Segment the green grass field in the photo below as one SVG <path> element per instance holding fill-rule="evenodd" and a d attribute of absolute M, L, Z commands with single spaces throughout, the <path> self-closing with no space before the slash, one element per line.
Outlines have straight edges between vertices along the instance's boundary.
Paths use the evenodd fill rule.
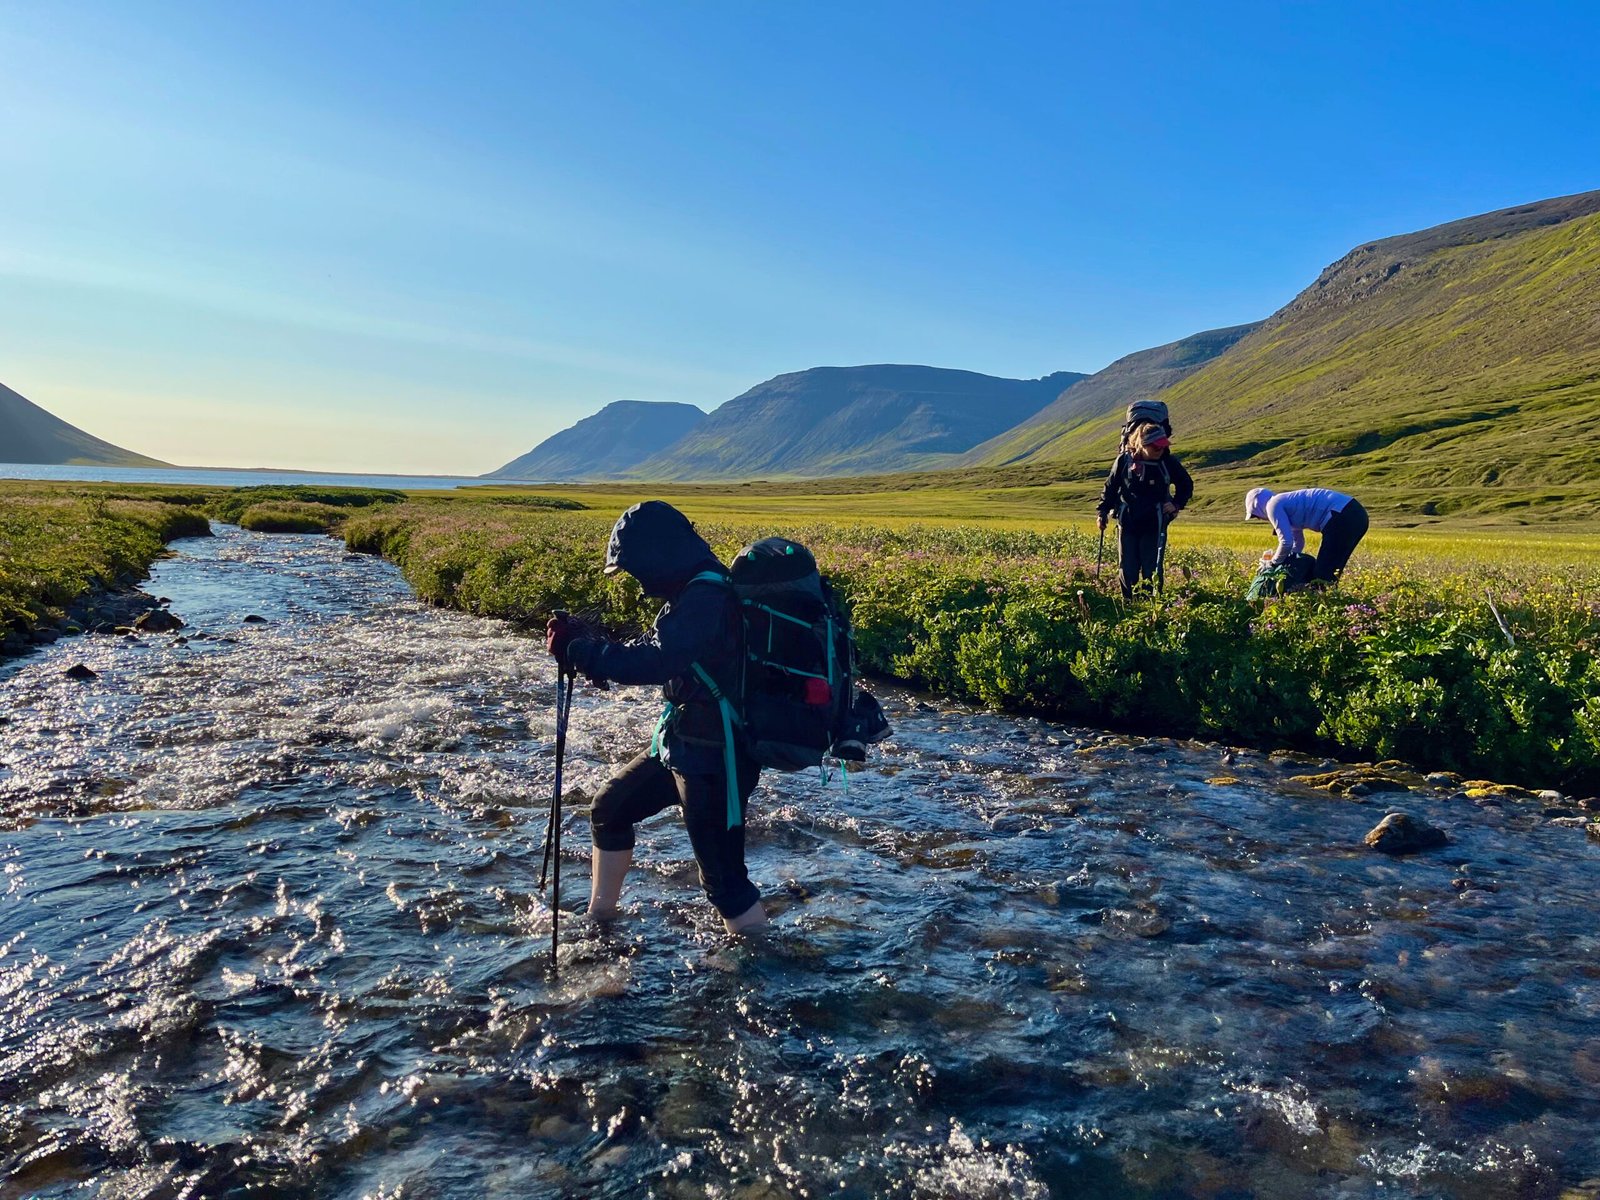
<path fill-rule="evenodd" d="M 846 490 L 849 481 L 814 481 L 810 484 L 718 485 L 614 485 L 469 489 L 452 495 L 481 502 L 511 495 L 565 499 L 613 516 L 642 499 L 663 499 L 698 520 L 751 522 L 800 520 L 895 525 L 969 525 L 1044 532 L 1075 530 L 1093 536 L 1098 483 L 1005 488 L 921 487 L 910 490 Z M 1600 563 L 1600 520 L 1551 521 L 1528 525 L 1481 525 L 1470 519 L 1385 528 L 1379 515 L 1357 558 L 1413 563 L 1431 572 L 1467 569 L 1475 564 L 1524 565 L 1580 569 Z M 1261 523 L 1241 520 L 1243 486 L 1174 522 L 1171 535 L 1173 548 L 1214 548 L 1253 558 L 1273 540 Z"/>

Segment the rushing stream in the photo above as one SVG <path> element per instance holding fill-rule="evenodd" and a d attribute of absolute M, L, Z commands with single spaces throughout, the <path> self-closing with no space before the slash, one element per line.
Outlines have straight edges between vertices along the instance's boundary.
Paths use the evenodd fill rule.
<path fill-rule="evenodd" d="M 1140 740 L 936 705 L 884 688 L 897 734 L 849 784 L 770 774 L 753 802 L 750 865 L 776 919 L 770 937 L 730 943 L 700 893 L 683 828 L 670 812 L 643 827 L 625 918 L 609 931 L 566 917 L 560 970 L 548 971 L 549 912 L 537 890 L 538 853 L 553 769 L 552 670 L 540 643 L 502 625 L 420 606 L 391 567 L 324 539 L 221 532 L 159 564 L 151 585 L 200 637 L 72 638 L 0 670 L 0 1197 L 671 1197 L 1562 1197 L 1600 1173 L 1600 845 L 1522 805 L 1480 807 L 1444 791 L 1340 800 L 1286 782 L 1301 767 L 1214 746 Z M 646 690 L 579 691 L 569 745 L 564 907 L 575 915 L 587 895 L 586 793 L 646 740 L 658 708 Z M 1360 838 L 1393 806 L 1447 830 L 1447 848 L 1397 860 L 1363 849 Z M 81 683 L 63 672 L 80 661 L 100 674 Z"/>

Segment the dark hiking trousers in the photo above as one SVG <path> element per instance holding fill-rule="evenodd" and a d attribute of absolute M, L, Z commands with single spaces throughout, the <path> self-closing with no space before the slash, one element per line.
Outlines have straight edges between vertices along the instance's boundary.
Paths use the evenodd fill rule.
<path fill-rule="evenodd" d="M 635 846 L 635 824 L 675 804 L 682 806 L 685 823 L 707 897 L 724 917 L 735 917 L 745 912 L 759 900 L 759 893 L 748 877 L 744 857 L 744 825 L 727 828 L 727 794 L 723 773 L 686 775 L 669 769 L 645 751 L 616 771 L 594 798 L 590 816 L 594 846 L 603 851 L 629 851 Z M 737 758 L 738 792 L 743 813 L 759 778 L 759 768 L 742 752 Z"/>
<path fill-rule="evenodd" d="M 1370 527 L 1368 514 L 1359 501 L 1351 499 L 1342 510 L 1332 515 L 1323 528 L 1314 578 L 1329 583 L 1337 581 L 1353 552 Z"/>
<path fill-rule="evenodd" d="M 1155 578 L 1160 538 L 1160 523 L 1154 512 L 1139 516 L 1128 514 L 1119 523 L 1119 547 L 1121 592 L 1124 598 L 1131 598 L 1136 584 Z"/>

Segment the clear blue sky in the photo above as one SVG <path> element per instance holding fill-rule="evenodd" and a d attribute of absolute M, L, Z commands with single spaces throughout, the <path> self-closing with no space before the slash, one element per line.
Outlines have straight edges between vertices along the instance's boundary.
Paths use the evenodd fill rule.
<path fill-rule="evenodd" d="M 0 2 L 0 379 L 63 418 L 129 448 L 181 463 L 471 473 L 492 469 L 614 398 L 680 400 L 709 409 L 773 374 L 826 364 L 911 361 L 1017 377 L 1099 368 L 1127 352 L 1269 314 L 1354 244 L 1511 204 L 1600 187 L 1600 4 L 1113 4 L 718 2 L 125 4 Z"/>

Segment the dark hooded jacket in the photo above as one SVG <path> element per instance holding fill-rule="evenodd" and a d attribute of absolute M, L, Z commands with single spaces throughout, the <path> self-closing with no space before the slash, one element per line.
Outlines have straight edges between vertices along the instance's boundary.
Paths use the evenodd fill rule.
<path fill-rule="evenodd" d="M 714 698 L 691 668 L 697 662 L 716 679 L 727 680 L 737 664 L 740 642 L 740 616 L 736 599 L 729 583 L 694 579 L 700 573 L 715 572 L 726 582 L 728 571 L 682 513 L 662 501 L 647 501 L 629 508 L 614 525 L 607 553 L 607 565 L 621 568 L 637 579 L 646 595 L 666 600 L 647 636 L 627 644 L 602 638 L 576 638 L 568 651 L 573 668 L 590 678 L 628 684 L 660 684 L 674 714 L 663 731 L 661 758 L 665 765 L 687 774 L 723 772 L 722 719 Z"/>

